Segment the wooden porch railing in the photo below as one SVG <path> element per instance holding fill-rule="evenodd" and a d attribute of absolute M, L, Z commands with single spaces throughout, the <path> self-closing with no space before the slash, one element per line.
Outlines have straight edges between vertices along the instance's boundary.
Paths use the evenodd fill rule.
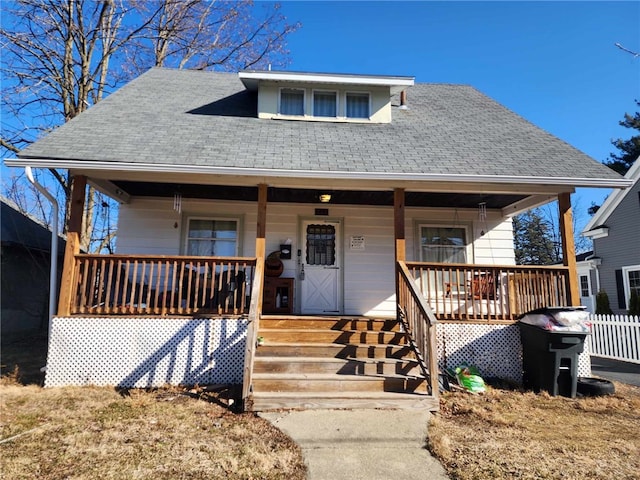
<path fill-rule="evenodd" d="M 429 388 L 431 395 L 437 397 L 439 393 L 436 336 L 436 318 L 419 290 L 417 285 L 405 262 L 399 261 L 397 265 L 398 299 L 398 305 L 399 315 L 409 335 L 411 344 L 415 351 L 422 371 L 429 380 Z"/>
<path fill-rule="evenodd" d="M 127 255 L 99 255 L 75 254 L 73 262 L 69 298 L 68 312 L 72 315 L 185 315 L 217 314 L 239 315 L 249 313 L 248 285 L 253 281 L 256 262 L 255 258 Z"/>
<path fill-rule="evenodd" d="M 251 300 L 248 318 L 249 322 L 247 330 L 243 376 L 242 401 L 242 410 L 245 411 L 252 409 L 249 403 L 251 400 L 254 359 L 258 339 L 259 323 L 262 312 L 263 279 L 264 277 L 264 258 L 260 257 L 257 259 L 253 285 L 251 293 Z"/>
<path fill-rule="evenodd" d="M 425 263 L 411 262 L 406 264 L 411 276 L 416 281 L 420 291 L 439 320 L 466 320 L 500 322 L 513 322 L 522 314 L 534 309 L 551 306 L 569 306 L 569 271 L 567 267 L 559 266 L 509 266 Z"/>

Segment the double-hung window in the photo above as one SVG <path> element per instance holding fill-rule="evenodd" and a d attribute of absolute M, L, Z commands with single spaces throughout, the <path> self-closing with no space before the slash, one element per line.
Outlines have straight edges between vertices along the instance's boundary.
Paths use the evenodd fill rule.
<path fill-rule="evenodd" d="M 357 118 L 361 119 L 370 117 L 370 100 L 369 93 L 353 92 L 349 92 L 345 94 L 346 102 L 346 118 Z"/>
<path fill-rule="evenodd" d="M 640 265 L 634 265 L 632 266 L 627 266 L 622 268 L 624 283 L 624 288 L 626 308 L 628 309 L 630 307 L 629 302 L 632 292 L 634 292 L 640 296 Z"/>
<path fill-rule="evenodd" d="M 590 295 L 590 286 L 589 277 L 586 275 L 580 275 L 579 279 L 580 283 L 581 297 L 589 297 Z"/>
<path fill-rule="evenodd" d="M 462 227 L 436 226 L 420 225 L 420 251 L 421 260 L 425 262 L 442 263 L 467 263 L 467 250 L 466 229 Z"/>
<path fill-rule="evenodd" d="M 302 116 L 304 115 L 304 89 L 282 88 L 280 91 L 280 95 L 279 112 L 281 115 Z"/>
<path fill-rule="evenodd" d="M 419 225 L 420 261 L 434 263 L 467 263 L 467 232 L 466 227 L 433 225 Z M 424 273 L 423 284 L 430 286 L 428 296 L 437 292 L 463 291 L 466 287 L 466 279 L 445 269 L 439 273 L 432 269 L 429 273 Z"/>
<path fill-rule="evenodd" d="M 187 255 L 201 256 L 238 256 L 238 220 L 222 218 L 218 219 L 189 218 L 188 225 L 186 243 L 186 251 Z"/>
<path fill-rule="evenodd" d="M 326 91 L 313 91 L 313 116 L 318 117 L 337 117 L 337 96 L 336 92 Z"/>

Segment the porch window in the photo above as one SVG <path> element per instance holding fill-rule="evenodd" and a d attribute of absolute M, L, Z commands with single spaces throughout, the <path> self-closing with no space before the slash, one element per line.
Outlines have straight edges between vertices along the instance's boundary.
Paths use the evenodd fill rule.
<path fill-rule="evenodd" d="M 337 117 L 337 96 L 336 92 L 318 91 L 314 91 L 313 96 L 313 115 L 317 117 Z"/>
<path fill-rule="evenodd" d="M 282 88 L 280 91 L 280 98 L 279 113 L 283 115 L 302 116 L 304 115 L 304 90 L 300 89 Z"/>
<path fill-rule="evenodd" d="M 332 225 L 314 224 L 316 225 L 308 225 L 306 235 L 307 248 L 306 249 L 307 254 L 306 263 L 309 265 L 321 265 L 330 266 L 335 264 L 336 248 L 336 228 Z"/>
<path fill-rule="evenodd" d="M 370 102 L 368 93 L 346 93 L 346 118 L 370 118 L 370 110 L 369 106 Z"/>
<path fill-rule="evenodd" d="M 420 250 L 421 260 L 425 262 L 440 263 L 467 263 L 467 252 L 466 229 L 462 227 L 434 226 L 426 226 L 424 225 L 420 227 Z"/>
<path fill-rule="evenodd" d="M 237 256 L 238 252 L 238 221 L 235 219 L 205 219 L 189 218 L 186 243 L 186 251 L 187 255 L 200 256 Z"/>

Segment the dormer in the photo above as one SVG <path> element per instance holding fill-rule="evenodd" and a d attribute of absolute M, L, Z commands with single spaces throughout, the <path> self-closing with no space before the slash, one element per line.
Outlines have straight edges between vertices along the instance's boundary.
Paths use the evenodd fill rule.
<path fill-rule="evenodd" d="M 404 91 L 414 84 L 414 77 L 400 76 L 384 76 L 272 71 L 245 70 L 239 73 L 239 77 L 247 90 L 258 92 L 258 117 L 265 119 L 363 123 L 391 123 L 391 97 Z"/>

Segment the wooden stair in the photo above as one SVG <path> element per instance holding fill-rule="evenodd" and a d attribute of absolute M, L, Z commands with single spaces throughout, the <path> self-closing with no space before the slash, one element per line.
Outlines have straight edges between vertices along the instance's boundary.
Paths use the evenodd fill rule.
<path fill-rule="evenodd" d="M 252 410 L 257 411 L 281 409 L 342 408 L 413 408 L 437 410 L 437 400 L 428 393 L 428 383 L 422 374 L 415 356 L 398 321 L 394 320 L 357 317 L 316 317 L 266 316 L 260 319 L 259 335 L 264 342 L 256 348 L 253 372 Z"/>

